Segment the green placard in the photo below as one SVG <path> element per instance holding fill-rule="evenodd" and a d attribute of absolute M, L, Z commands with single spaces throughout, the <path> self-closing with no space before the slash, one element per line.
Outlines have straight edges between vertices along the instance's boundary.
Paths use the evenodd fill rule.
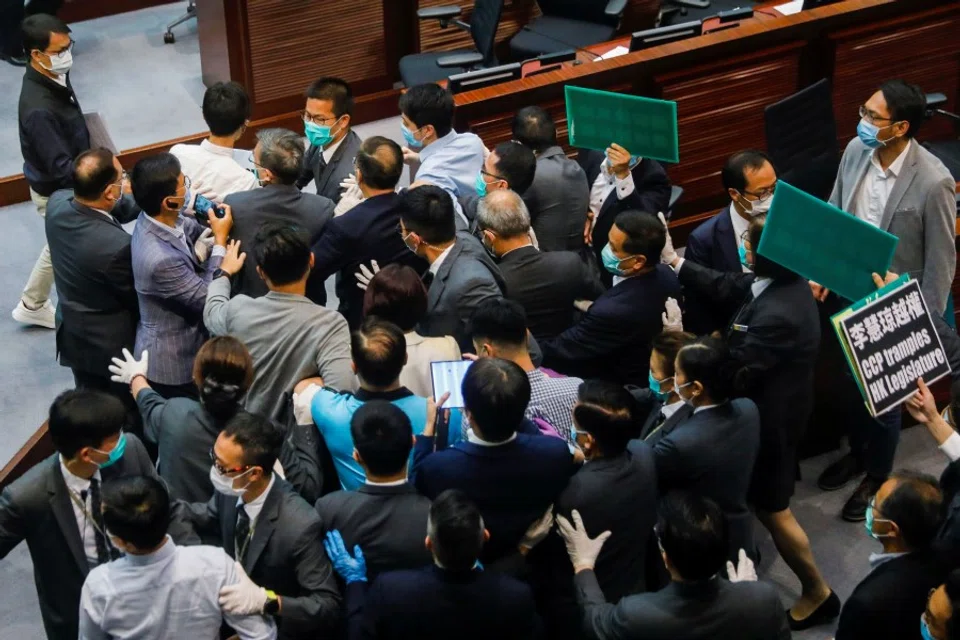
<path fill-rule="evenodd" d="M 566 85 L 565 90 L 569 143 L 574 147 L 603 151 L 613 143 L 621 145 L 633 155 L 674 163 L 679 162 L 677 111 L 675 102 Z"/>
<path fill-rule="evenodd" d="M 779 180 L 758 249 L 760 255 L 782 265 L 806 278 L 817 282 L 849 300 L 860 300 L 875 291 L 871 273 L 885 274 L 890 266 L 899 238 Z"/>

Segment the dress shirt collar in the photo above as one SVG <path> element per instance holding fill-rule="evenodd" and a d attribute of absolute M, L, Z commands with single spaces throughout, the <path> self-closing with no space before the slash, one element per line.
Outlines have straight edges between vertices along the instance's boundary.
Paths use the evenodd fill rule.
<path fill-rule="evenodd" d="M 234 157 L 234 149 L 217 145 L 209 141 L 209 139 L 203 139 L 200 144 L 200 148 L 206 152 L 211 154 L 224 156 L 229 158 L 232 160 Z"/>
<path fill-rule="evenodd" d="M 742 217 L 737 210 L 733 202 L 731 202 L 729 209 L 729 213 L 731 220 L 731 224 L 735 240 L 738 247 L 742 244 L 741 237 L 745 231 L 749 228 L 750 221 Z"/>
<path fill-rule="evenodd" d="M 751 291 L 755 300 L 757 298 L 772 284 L 772 279 L 768 277 L 763 278 L 757 278 L 751 285 Z"/>
<path fill-rule="evenodd" d="M 413 392 L 402 386 L 400 388 L 390 391 L 375 391 L 362 388 L 358 389 L 354 395 L 357 399 L 366 402 L 372 400 L 385 400 L 390 402 L 413 396 Z"/>
<path fill-rule="evenodd" d="M 127 553 L 124 557 L 127 564 L 138 566 L 143 566 L 155 564 L 163 561 L 171 557 L 176 554 L 177 546 L 169 535 L 166 535 L 163 545 L 158 549 L 150 554 L 138 555 Z"/>
<path fill-rule="evenodd" d="M 882 553 L 871 553 L 869 557 L 869 562 L 872 569 L 874 569 L 883 564 L 889 561 L 905 555 L 910 552 L 886 553 L 880 552 Z"/>
<path fill-rule="evenodd" d="M 870 157 L 870 161 L 873 166 L 886 177 L 898 177 L 901 172 L 904 163 L 914 141 L 910 140 L 899 155 L 889 166 L 885 172 L 879 163 L 878 154 L 879 150 L 875 150 Z"/>
<path fill-rule="evenodd" d="M 419 153 L 421 161 L 422 162 L 455 140 L 458 134 L 455 130 L 451 129 L 445 136 L 439 138 L 432 143 L 423 147 Z"/>
<path fill-rule="evenodd" d="M 115 220 L 112 215 L 112 214 L 104 210 L 98 208 L 90 207 L 91 210 L 95 211 L 100 213 L 112 221 L 116 221 Z"/>
<path fill-rule="evenodd" d="M 172 234 L 180 239 L 185 239 L 184 222 L 182 215 L 179 215 L 176 222 L 175 227 L 170 227 L 144 212 L 144 217 L 152 224 Z"/>
<path fill-rule="evenodd" d="M 59 455 L 59 460 L 62 474 L 67 488 L 77 494 L 88 490 L 90 486 L 90 479 L 84 478 L 77 476 L 67 468 L 63 455 Z M 101 476 L 99 468 L 91 478 L 100 480 Z"/>
<path fill-rule="evenodd" d="M 298 294 L 274 291 L 269 291 L 264 297 L 276 300 L 295 302 L 301 302 L 311 304 L 316 304 L 308 298 Z"/>
<path fill-rule="evenodd" d="M 429 267 L 430 272 L 436 276 L 443 262 L 447 257 L 456 243 L 454 242 L 441 253 L 433 263 Z"/>
<path fill-rule="evenodd" d="M 334 154 L 346 139 L 350 132 L 349 131 L 338 141 L 331 144 L 321 150 L 321 155 L 324 162 L 325 163 L 329 164 Z"/>
<path fill-rule="evenodd" d="M 404 485 L 408 482 L 406 478 L 400 480 L 389 482 L 373 482 L 368 479 L 366 479 L 364 484 L 367 486 L 376 487 L 398 487 Z"/>
<path fill-rule="evenodd" d="M 678 400 L 668 404 L 663 405 L 661 408 L 661 412 L 666 420 L 671 417 L 680 409 L 684 406 L 685 402 L 682 400 Z"/>
<path fill-rule="evenodd" d="M 514 441 L 517 437 L 517 433 L 513 433 L 507 440 L 501 442 L 493 443 L 483 440 L 476 435 L 472 428 L 468 428 L 466 433 L 468 442 L 483 447 L 496 447 L 504 445 Z"/>
<path fill-rule="evenodd" d="M 698 413 L 702 411 L 714 408 L 720 406 L 720 404 L 713 404 L 709 405 L 705 405 L 698 407 L 694 409 L 694 414 Z"/>
<path fill-rule="evenodd" d="M 533 249 L 534 252 L 540 252 L 532 243 L 525 245 L 507 251 L 498 257 L 501 261 L 508 255 L 526 249 Z"/>
<path fill-rule="evenodd" d="M 238 498 L 237 506 L 245 510 L 251 522 L 251 527 L 254 526 L 261 511 L 274 485 L 276 478 L 276 474 L 271 472 L 271 477 L 267 487 L 257 498 L 250 502 L 245 504 L 242 499 L 242 497 Z"/>

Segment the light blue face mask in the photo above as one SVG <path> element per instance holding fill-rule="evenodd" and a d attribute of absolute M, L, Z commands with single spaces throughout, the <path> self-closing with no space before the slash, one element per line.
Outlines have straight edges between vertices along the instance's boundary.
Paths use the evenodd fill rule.
<path fill-rule="evenodd" d="M 106 468 L 116 463 L 124 454 L 126 443 L 125 434 L 121 431 L 118 441 L 114 448 L 108 452 L 93 448 L 97 452 L 108 456 L 108 459 L 104 462 L 98 464 L 99 468 Z"/>
<path fill-rule="evenodd" d="M 601 251 L 601 257 L 603 265 L 606 270 L 614 275 L 623 276 L 627 273 L 620 268 L 620 264 L 625 260 L 632 258 L 637 256 L 628 256 L 622 259 L 617 257 L 613 252 L 609 243 L 607 243 Z"/>
<path fill-rule="evenodd" d="M 310 143 L 315 146 L 322 147 L 330 143 L 333 139 L 331 126 L 320 125 L 307 120 L 304 124 L 305 134 Z"/>
<path fill-rule="evenodd" d="M 868 122 L 864 119 L 861 119 L 857 127 L 857 134 L 862 143 L 869 148 L 873 149 L 877 149 L 887 145 L 889 141 L 882 141 L 877 138 L 877 135 L 881 129 L 889 128 L 894 124 L 888 125 L 882 128 Z"/>
<path fill-rule="evenodd" d="M 401 132 L 407 146 L 411 149 L 419 149 L 423 147 L 423 143 L 421 140 L 417 140 L 415 136 L 415 132 L 410 130 L 405 124 L 401 123 Z"/>
<path fill-rule="evenodd" d="M 666 382 L 674 378 L 669 377 L 658 381 L 650 370 L 648 377 L 649 387 L 652 393 L 654 393 L 661 402 L 665 402 L 669 396 L 669 392 L 662 391 L 661 385 Z"/>
<path fill-rule="evenodd" d="M 742 266 L 749 270 L 753 270 L 751 266 L 747 260 L 747 253 L 745 247 L 742 243 L 738 248 L 739 260 Z"/>
<path fill-rule="evenodd" d="M 478 197 L 482 198 L 486 197 L 487 193 L 487 184 L 484 178 L 482 171 L 478 171 L 475 183 L 475 189 Z"/>
<path fill-rule="evenodd" d="M 921 637 L 925 640 L 936 640 L 932 635 L 926 622 L 925 618 L 923 614 L 921 614 L 920 623 L 920 629 Z"/>
<path fill-rule="evenodd" d="M 878 535 L 873 530 L 874 521 L 885 522 L 890 522 L 890 520 L 884 519 L 879 519 L 875 520 L 873 513 L 874 509 L 874 500 L 871 500 L 866 508 L 864 526 L 868 534 L 873 538 L 878 540 L 884 537 L 889 537 L 889 535 Z"/>

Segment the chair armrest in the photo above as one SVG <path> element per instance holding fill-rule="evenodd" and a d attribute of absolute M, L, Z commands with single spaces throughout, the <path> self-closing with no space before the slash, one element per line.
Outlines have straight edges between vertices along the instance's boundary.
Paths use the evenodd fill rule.
<path fill-rule="evenodd" d="M 423 20 L 435 19 L 446 20 L 460 15 L 461 11 L 460 7 L 453 5 L 445 5 L 447 6 L 430 7 L 418 9 L 417 14 L 418 19 Z"/>
<path fill-rule="evenodd" d="M 624 11 L 628 0 L 608 0 L 605 10 L 605 15 L 608 17 L 620 18 Z"/>
<path fill-rule="evenodd" d="M 481 64 L 484 60 L 484 56 L 478 52 L 470 52 L 468 53 L 454 54 L 437 59 L 437 65 L 441 68 L 468 68 L 474 65 Z"/>

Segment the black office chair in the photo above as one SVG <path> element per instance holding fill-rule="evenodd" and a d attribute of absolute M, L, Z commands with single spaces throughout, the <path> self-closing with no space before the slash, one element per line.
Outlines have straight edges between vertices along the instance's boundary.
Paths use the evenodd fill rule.
<path fill-rule="evenodd" d="M 476 0 L 469 24 L 457 19 L 462 10 L 457 6 L 430 7 L 418 10 L 417 16 L 421 20 L 438 19 L 442 28 L 453 25 L 466 31 L 471 34 L 476 50 L 463 50 L 428 52 L 413 54 L 402 57 L 399 63 L 399 72 L 404 85 L 408 87 L 420 84 L 444 80 L 451 75 L 481 67 L 489 67 L 497 64 L 494 52 L 495 38 L 503 7 L 504 0 Z"/>
<path fill-rule="evenodd" d="M 764 115 L 768 151 L 776 166 L 779 178 L 812 195 L 825 200 L 829 197 L 837 174 L 840 158 L 837 146 L 837 134 L 830 85 L 826 78 L 795 94 L 767 107 Z"/>
<path fill-rule="evenodd" d="M 172 22 L 167 25 L 167 30 L 164 32 L 163 37 L 164 43 L 175 43 L 175 36 L 172 29 L 190 20 L 197 18 L 197 13 L 196 0 L 189 0 L 185 13 Z"/>
<path fill-rule="evenodd" d="M 960 181 L 960 137 L 955 137 L 952 139 L 924 142 L 923 146 L 942 161 L 956 181 Z M 953 121 L 956 135 L 960 136 L 960 115 L 943 109 L 947 106 L 947 97 L 941 93 L 926 94 L 927 109 L 925 118 L 944 117 Z M 956 198 L 959 212 L 960 210 L 960 194 L 957 194 Z"/>
<path fill-rule="evenodd" d="M 613 39 L 628 0 L 536 0 L 543 15 L 530 22 L 510 41 L 511 57 L 517 61 L 531 59 L 543 54 L 581 48 Z"/>

